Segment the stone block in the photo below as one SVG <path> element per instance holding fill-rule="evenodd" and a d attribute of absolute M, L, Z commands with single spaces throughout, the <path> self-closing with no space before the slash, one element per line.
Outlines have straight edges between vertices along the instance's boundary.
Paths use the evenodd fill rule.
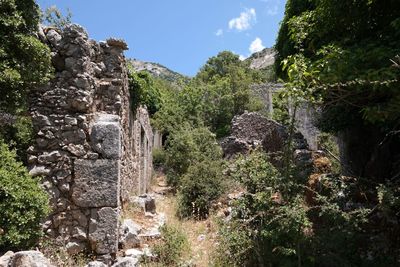
<path fill-rule="evenodd" d="M 89 227 L 89 239 L 90 245 L 92 249 L 95 253 L 100 254 L 116 253 L 118 250 L 118 218 L 119 216 L 117 208 L 103 207 L 105 208 L 91 210 L 92 212 Z"/>
<path fill-rule="evenodd" d="M 136 247 L 140 245 L 140 240 L 138 237 L 142 227 L 135 223 L 130 219 L 127 219 L 122 222 L 119 233 L 120 237 L 120 246 L 125 249 L 130 248 Z"/>
<path fill-rule="evenodd" d="M 103 158 L 112 159 L 119 159 L 121 152 L 121 130 L 118 122 L 110 121 L 99 121 L 93 125 L 91 133 L 91 145 L 94 151 L 98 152 Z"/>
<path fill-rule="evenodd" d="M 72 189 L 72 199 L 77 206 L 82 207 L 102 207 L 106 206 L 111 207 L 118 207 L 119 202 L 120 166 L 120 162 L 117 160 L 76 160 L 74 166 L 75 179 Z"/>

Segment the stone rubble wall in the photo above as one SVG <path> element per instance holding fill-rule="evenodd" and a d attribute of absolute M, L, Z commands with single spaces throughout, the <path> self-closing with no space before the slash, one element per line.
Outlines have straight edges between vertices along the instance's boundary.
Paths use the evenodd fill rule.
<path fill-rule="evenodd" d="M 118 249 L 118 230 L 120 213 L 123 205 L 129 202 L 129 196 L 146 192 L 151 179 L 152 161 L 151 155 L 153 136 L 147 111 L 143 107 L 138 108 L 135 115 L 131 111 L 126 64 L 123 52 L 128 47 L 122 40 L 112 39 L 98 43 L 89 39 L 85 29 L 75 24 L 66 26 L 62 32 L 53 28 L 43 28 L 38 37 L 52 49 L 52 61 L 55 68 L 54 78 L 45 86 L 32 90 L 30 108 L 36 137 L 34 145 L 28 149 L 31 176 L 42 176 L 43 185 L 50 195 L 52 208 L 52 213 L 44 224 L 45 232 L 65 244 L 70 253 L 76 253 L 88 249 L 98 255 L 115 254 Z"/>

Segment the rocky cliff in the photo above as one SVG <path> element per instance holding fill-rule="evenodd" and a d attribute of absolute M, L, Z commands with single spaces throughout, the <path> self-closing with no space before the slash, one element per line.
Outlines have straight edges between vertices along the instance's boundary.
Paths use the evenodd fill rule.
<path fill-rule="evenodd" d="M 186 81 L 191 78 L 186 76 L 172 70 L 158 63 L 148 62 L 143 61 L 136 59 L 128 59 L 129 62 L 136 71 L 146 71 L 152 75 L 152 76 L 172 83 L 176 83 L 181 80 Z"/>

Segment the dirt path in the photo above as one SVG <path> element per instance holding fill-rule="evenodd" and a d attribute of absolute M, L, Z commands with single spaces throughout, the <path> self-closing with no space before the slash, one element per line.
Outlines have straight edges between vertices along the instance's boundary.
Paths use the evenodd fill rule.
<path fill-rule="evenodd" d="M 161 175 L 157 177 L 156 182 L 152 187 L 153 193 L 165 193 L 165 195 L 159 195 L 156 200 L 157 213 L 165 213 L 166 223 L 172 225 L 179 227 L 187 236 L 190 246 L 190 254 L 185 257 L 186 259 L 191 261 L 192 266 L 201 267 L 208 267 L 209 265 L 211 255 L 215 248 L 217 226 L 212 218 L 203 221 L 185 220 L 179 220 L 176 215 L 177 198 L 171 193 L 166 193 L 165 177 Z"/>

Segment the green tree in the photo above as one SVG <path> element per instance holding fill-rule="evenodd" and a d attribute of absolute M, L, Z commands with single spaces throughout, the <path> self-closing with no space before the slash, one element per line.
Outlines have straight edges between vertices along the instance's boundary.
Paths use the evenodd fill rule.
<path fill-rule="evenodd" d="M 171 185 L 180 186 L 180 178 L 186 173 L 190 166 L 194 165 L 199 162 L 206 160 L 220 160 L 222 156 L 222 152 L 221 149 L 217 143 L 214 134 L 204 127 L 194 128 L 188 125 L 183 125 L 180 129 L 171 133 L 167 143 L 166 154 L 167 177 Z"/>
<path fill-rule="evenodd" d="M 70 9 L 67 9 L 67 14 L 64 16 L 61 11 L 57 8 L 58 7 L 54 5 L 49 7 L 44 11 L 43 18 L 48 25 L 52 27 L 55 27 L 59 29 L 63 29 L 66 25 L 71 24 L 72 13 L 71 13 Z"/>
<path fill-rule="evenodd" d="M 34 0 L 4 0 L 0 2 L 0 106 L 3 111 L 15 112 L 26 107 L 27 96 L 30 88 L 40 85 L 49 80 L 52 72 L 51 64 L 50 51 L 48 47 L 40 42 L 35 36 L 40 19 L 39 9 Z"/>
<path fill-rule="evenodd" d="M 296 80 L 297 91 L 305 91 L 306 100 L 314 101 L 321 109 L 319 125 L 322 130 L 337 133 L 360 133 L 359 144 L 351 140 L 352 146 L 367 147 L 372 149 L 360 149 L 360 153 L 354 150 L 353 166 L 349 169 L 356 175 L 368 176 L 381 180 L 395 175 L 396 169 L 389 164 L 377 166 L 378 162 L 390 162 L 379 155 L 386 153 L 381 149 L 388 146 L 399 147 L 396 134 L 400 117 L 400 97 L 399 84 L 400 69 L 397 61 L 400 50 L 397 45 L 400 39 L 400 3 L 396 1 L 332 1 L 324 0 L 312 2 L 308 5 L 303 5 L 296 1 L 289 1 L 277 43 L 277 47 L 280 57 L 281 76 L 288 79 L 292 84 Z M 368 162 L 372 162 L 374 171 L 364 169 Z M 397 157 L 392 153 L 393 160 Z M 384 145 L 379 145 L 384 140 Z"/>
<path fill-rule="evenodd" d="M 161 91 L 160 87 L 163 85 L 159 82 L 155 82 L 155 79 L 151 75 L 144 71 L 136 72 L 128 65 L 128 70 L 129 88 L 131 99 L 132 108 L 135 113 L 137 107 L 144 104 L 147 108 L 151 116 L 155 114 L 159 110 L 161 106 Z"/>

